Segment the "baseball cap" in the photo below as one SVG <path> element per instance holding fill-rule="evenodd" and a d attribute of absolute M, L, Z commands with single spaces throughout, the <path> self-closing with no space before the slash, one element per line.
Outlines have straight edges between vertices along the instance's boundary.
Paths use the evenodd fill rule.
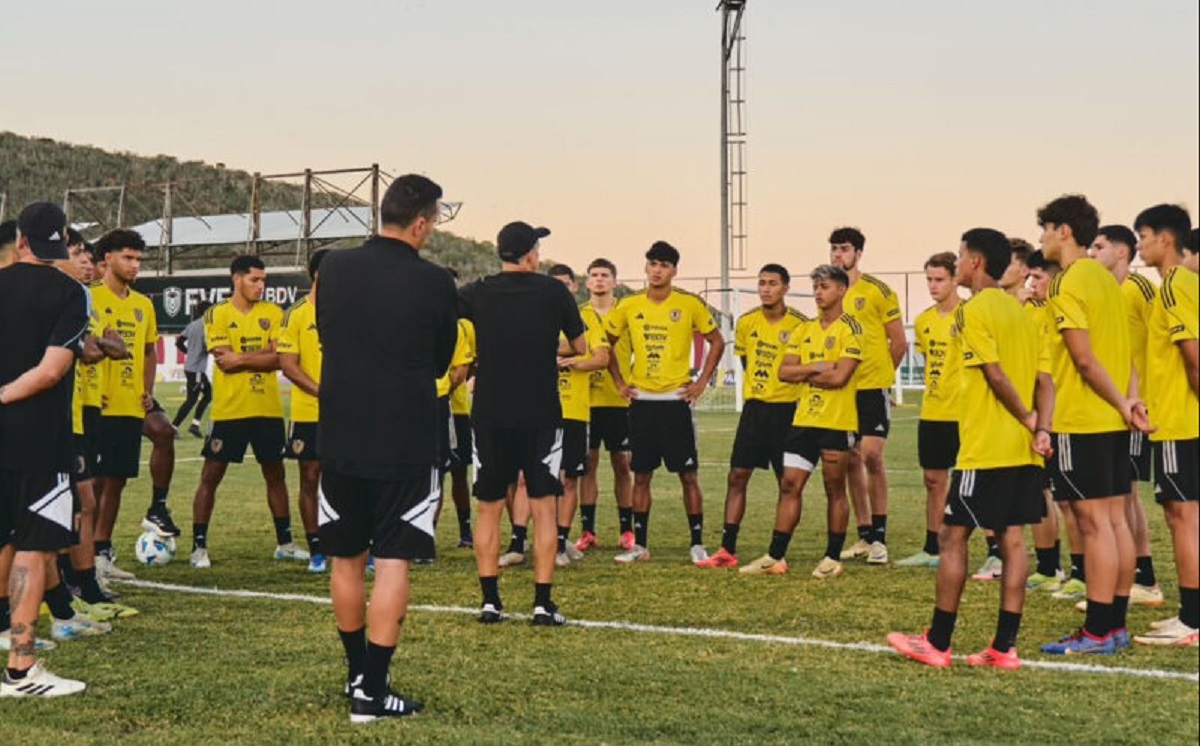
<path fill-rule="evenodd" d="M 535 247 L 539 240 L 550 235 L 550 230 L 543 227 L 535 228 L 524 222 L 519 221 L 506 224 L 500 231 L 497 238 L 497 247 L 499 256 L 503 261 L 514 262 L 518 261 Z"/>
<path fill-rule="evenodd" d="M 66 241 L 67 231 L 67 221 L 64 211 L 57 205 L 50 202 L 35 202 L 26 206 L 21 212 L 18 218 L 18 230 L 28 243 L 33 253 L 38 259 L 43 261 L 64 260 L 69 258 Z"/>

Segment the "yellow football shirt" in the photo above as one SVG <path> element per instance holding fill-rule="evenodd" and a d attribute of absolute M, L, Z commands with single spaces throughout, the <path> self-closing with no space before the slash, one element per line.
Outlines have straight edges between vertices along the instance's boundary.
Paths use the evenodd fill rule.
<path fill-rule="evenodd" d="M 903 321 L 898 298 L 887 284 L 868 274 L 862 274 L 859 281 L 848 289 L 843 300 L 844 311 L 854 317 L 862 327 L 863 360 L 855 377 L 859 389 L 891 389 L 895 383 L 895 368 L 892 361 L 885 325 L 893 321 Z"/>
<path fill-rule="evenodd" d="M 605 323 L 608 334 L 618 339 L 627 332 L 631 340 L 633 359 L 628 383 L 638 390 L 653 394 L 674 392 L 691 383 L 691 359 L 693 347 L 693 333 L 707 334 L 716 329 L 716 323 L 710 310 L 700 297 L 675 287 L 662 302 L 651 302 L 644 291 L 627 297 L 608 314 Z"/>
<path fill-rule="evenodd" d="M 1130 331 L 1130 346 L 1136 371 L 1140 382 L 1144 380 L 1146 364 L 1148 324 L 1157 293 L 1155 286 L 1145 277 L 1131 273 L 1120 286 Z"/>
<path fill-rule="evenodd" d="M 1042 459 L 1032 449 L 1033 436 L 1023 423 L 1015 419 L 994 394 L 983 373 L 983 365 L 996 363 L 1010 380 L 1026 408 L 1033 409 L 1038 371 L 1048 372 L 1049 359 L 1041 354 L 1044 339 L 1030 315 L 1023 311 L 1018 301 L 997 288 L 988 288 L 960 304 L 956 313 L 962 367 L 960 375 L 960 407 L 965 416 L 959 420 L 960 447 L 956 466 L 958 470 L 991 469 L 1043 464 Z"/>
<path fill-rule="evenodd" d="M 474 364 L 477 353 L 475 330 L 473 322 L 467 319 L 458 319 L 458 337 L 452 360 L 452 367 Z M 451 392 L 451 410 L 453 415 L 469 415 L 471 404 L 469 388 L 465 381 Z"/>
<path fill-rule="evenodd" d="M 590 379 L 590 395 L 592 407 L 611 407 L 628 408 L 629 402 L 619 393 L 611 374 L 607 369 L 592 371 Z M 619 368 L 625 380 L 629 382 L 632 353 L 632 346 L 628 333 L 622 335 L 613 348 L 611 353 L 617 357 Z M 598 329 L 605 330 L 604 316 L 589 303 L 580 304 L 581 316 L 585 324 L 590 328 L 594 326 Z M 619 305 L 619 299 L 614 302 Z"/>
<path fill-rule="evenodd" d="M 772 403 L 791 403 L 797 401 L 800 393 L 799 385 L 781 381 L 778 376 L 779 369 L 793 335 L 803 328 L 810 320 L 796 309 L 786 308 L 783 317 L 775 321 L 769 321 L 760 307 L 741 315 L 735 329 L 735 356 L 742 359 L 744 363 L 743 395 L 745 400 L 756 400 Z"/>
<path fill-rule="evenodd" d="M 1132 359 L 1129 327 L 1121 291 L 1114 277 L 1096 260 L 1084 257 L 1062 271 L 1051 283 L 1048 305 L 1057 332 L 1074 329 L 1088 331 L 1094 356 L 1107 372 L 1120 392 L 1127 392 L 1130 380 Z M 1064 343 L 1054 349 L 1052 362 L 1056 396 L 1054 430 L 1059 433 L 1080 434 L 1124 431 L 1126 427 L 1120 413 L 1109 405 L 1085 381 L 1076 368 Z"/>
<path fill-rule="evenodd" d="M 953 422 L 958 420 L 960 412 L 958 402 L 961 359 L 958 342 L 958 332 L 955 320 L 957 306 L 944 316 L 935 305 L 922 312 L 914 321 L 916 347 L 925 356 L 924 389 L 920 419 L 930 421 Z"/>
<path fill-rule="evenodd" d="M 99 408 L 102 406 L 103 394 L 103 385 L 104 361 L 93 364 L 83 364 L 79 370 L 83 376 L 83 406 Z M 102 325 L 93 299 L 91 310 L 91 326 L 96 336 L 101 336 L 106 328 Z M 96 287 L 103 283 L 93 283 L 89 288 L 89 293 L 94 293 Z"/>
<path fill-rule="evenodd" d="M 843 358 L 862 360 L 863 355 L 861 347 L 862 327 L 853 317 L 844 314 L 826 328 L 818 318 L 806 324 L 793 335 L 785 354 L 798 356 L 802 364 L 821 362 L 832 364 Z M 820 388 L 807 383 L 799 384 L 799 397 L 793 421 L 793 427 L 813 427 L 852 432 L 858 431 L 857 394 L 858 368 L 846 385 L 838 389 Z"/>
<path fill-rule="evenodd" d="M 321 378 L 322 348 L 316 323 L 316 306 L 306 297 L 291 306 L 283 316 L 282 327 L 277 346 L 277 352 L 297 355 L 301 369 L 315 382 L 319 384 Z M 314 423 L 319 421 L 319 399 L 293 385 L 291 391 L 291 422 Z"/>
<path fill-rule="evenodd" d="M 226 347 L 239 354 L 270 350 L 279 337 L 283 312 L 275 303 L 259 301 L 247 312 L 243 313 L 234 307 L 231 301 L 225 301 L 208 309 L 205 314 L 205 336 L 209 350 Z M 226 373 L 214 365 L 212 421 L 223 421 L 259 417 L 282 418 L 283 412 L 276 371 L 248 371 Z"/>
<path fill-rule="evenodd" d="M 591 373 L 560 368 L 558 381 L 562 419 L 590 423 L 591 399 L 590 395 Z M 584 359 L 590 358 L 596 349 L 610 346 L 601 327 L 590 324 L 585 316 L 585 337 L 588 348 L 588 352 Z"/>
<path fill-rule="evenodd" d="M 1198 338 L 1198 279 L 1196 274 L 1176 265 L 1167 272 L 1154 302 L 1148 327 L 1147 346 L 1150 362 L 1142 388 L 1152 424 L 1159 428 L 1149 436 L 1152 441 L 1187 440 L 1200 438 L 1200 403 L 1188 383 L 1183 357 L 1177 343 Z"/>
<path fill-rule="evenodd" d="M 92 289 L 92 298 L 99 320 L 98 325 L 116 330 L 131 354 L 130 358 L 123 360 L 108 359 L 98 364 L 104 366 L 101 407 L 104 416 L 115 416 L 144 418 L 146 411 L 142 404 L 146 345 L 156 343 L 158 335 L 155 312 L 152 303 L 146 296 L 132 290 L 123 299 L 102 283 Z"/>
<path fill-rule="evenodd" d="M 84 369 L 97 366 L 87 365 L 81 361 L 77 361 L 75 367 L 74 386 L 72 398 L 72 431 L 74 435 L 84 435 L 83 409 L 85 405 L 86 387 L 86 381 L 87 375 Z M 96 318 L 93 308 L 89 323 L 88 336 L 97 336 Z"/>

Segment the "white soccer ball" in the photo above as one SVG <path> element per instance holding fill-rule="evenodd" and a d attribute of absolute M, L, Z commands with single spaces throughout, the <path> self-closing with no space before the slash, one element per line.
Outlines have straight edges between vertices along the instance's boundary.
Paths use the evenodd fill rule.
<path fill-rule="evenodd" d="M 138 537 L 135 546 L 135 554 L 138 561 L 146 566 L 156 566 L 168 564 L 176 556 L 176 543 L 173 537 L 164 538 L 152 531 L 146 531 Z"/>

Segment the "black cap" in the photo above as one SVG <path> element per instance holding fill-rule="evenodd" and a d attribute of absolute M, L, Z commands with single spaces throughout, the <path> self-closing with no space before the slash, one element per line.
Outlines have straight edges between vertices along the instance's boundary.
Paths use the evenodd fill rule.
<path fill-rule="evenodd" d="M 535 228 L 524 222 L 519 221 L 510 223 L 503 227 L 497 236 L 497 246 L 499 257 L 505 262 L 517 262 L 537 245 L 539 240 L 550 235 L 550 230 L 543 227 Z"/>
<path fill-rule="evenodd" d="M 66 241 L 67 231 L 67 220 L 64 212 L 58 205 L 48 202 L 37 202 L 27 205 L 18 216 L 18 230 L 28 243 L 34 255 L 42 261 L 65 260 L 69 258 Z"/>

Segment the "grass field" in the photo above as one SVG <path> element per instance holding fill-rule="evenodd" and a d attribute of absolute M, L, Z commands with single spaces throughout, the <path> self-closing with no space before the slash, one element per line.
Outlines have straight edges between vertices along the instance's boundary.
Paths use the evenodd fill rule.
<path fill-rule="evenodd" d="M 750 579 L 729 571 L 693 569 L 687 562 L 687 531 L 675 480 L 660 476 L 650 530 L 653 562 L 625 569 L 612 564 L 617 514 L 610 493 L 602 493 L 599 517 L 602 548 L 556 576 L 556 600 L 570 619 L 596 623 L 551 630 L 532 628 L 518 619 L 497 627 L 481 627 L 469 612 L 479 603 L 472 554 L 452 548 L 457 538 L 451 510 L 441 526 L 437 564 L 413 570 L 413 609 L 391 671 L 397 688 L 427 702 L 421 717 L 350 728 L 341 694 L 343 664 L 327 598 L 328 578 L 310 576 L 301 564 L 272 561 L 273 535 L 258 469 L 253 462 L 232 468 L 219 494 L 209 537 L 214 568 L 197 572 L 186 565 L 191 533 L 186 528 L 177 562 L 153 570 L 135 565 L 131 550 L 150 491 L 147 475 L 129 484 L 116 538 L 123 565 L 144 580 L 209 589 L 295 594 L 294 598 L 232 597 L 125 586 L 126 601 L 142 610 L 106 637 L 64 644 L 46 657 L 53 671 L 87 681 L 87 693 L 57 701 L 0 701 L 0 738 L 15 743 L 244 742 L 566 743 L 1025 742 L 1194 743 L 1198 733 L 1197 649 L 1133 649 L 1111 658 L 1082 660 L 1083 669 L 1044 668 L 1036 646 L 1074 628 L 1082 619 L 1070 604 L 1038 594 L 1029 598 L 1019 646 L 1030 665 L 1018 672 L 973 671 L 960 662 L 945 672 L 924 668 L 882 650 L 888 630 L 920 631 L 928 624 L 933 598 L 933 571 L 848 564 L 844 577 L 823 583 L 808 576 L 824 547 L 824 497 L 818 481 L 809 492 L 803 519 L 788 557 L 793 569 L 787 576 Z M 892 484 L 889 539 L 894 559 L 919 549 L 923 536 L 923 491 L 915 460 L 916 408 L 900 407 L 888 453 Z M 713 413 L 700 416 L 708 547 L 719 546 L 725 467 L 737 417 Z M 970 582 L 954 645 L 959 654 L 985 647 L 995 627 L 996 584 Z M 740 550 L 744 562 L 765 551 L 776 501 L 771 478 L 761 472 L 752 483 Z M 1130 611 L 1133 631 L 1174 612 L 1178 599 L 1166 526 L 1145 489 L 1159 572 L 1169 605 Z M 190 529 L 190 507 L 199 469 L 199 440 L 182 439 L 171 501 L 177 522 Z M 533 573 L 519 568 L 504 572 L 500 588 L 510 612 L 529 612 Z M 971 565 L 984 556 L 980 538 Z"/>

